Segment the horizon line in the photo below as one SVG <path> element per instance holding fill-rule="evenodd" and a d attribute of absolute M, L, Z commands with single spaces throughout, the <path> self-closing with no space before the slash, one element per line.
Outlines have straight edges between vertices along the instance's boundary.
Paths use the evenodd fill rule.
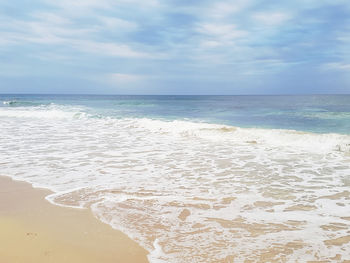
<path fill-rule="evenodd" d="M 59 95 L 92 96 L 305 96 L 328 95 L 335 95 L 339 96 L 344 95 L 350 95 L 350 93 L 284 93 L 258 94 L 203 94 L 127 94 L 99 93 L 101 94 L 95 93 L 0 93 L 0 95 Z"/>

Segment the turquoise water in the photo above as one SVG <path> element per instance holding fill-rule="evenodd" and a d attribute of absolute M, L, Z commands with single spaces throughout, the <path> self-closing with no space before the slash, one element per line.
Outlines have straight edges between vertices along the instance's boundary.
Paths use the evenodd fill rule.
<path fill-rule="evenodd" d="M 70 95 L 0 95 L 1 107 L 32 107 L 53 104 L 69 106 L 82 106 L 84 111 L 96 116 L 119 118 L 130 117 L 159 119 L 166 120 L 187 120 L 222 124 L 245 127 L 288 129 L 321 133 L 333 133 L 350 134 L 350 95 L 314 95 L 292 96 L 124 96 Z"/>

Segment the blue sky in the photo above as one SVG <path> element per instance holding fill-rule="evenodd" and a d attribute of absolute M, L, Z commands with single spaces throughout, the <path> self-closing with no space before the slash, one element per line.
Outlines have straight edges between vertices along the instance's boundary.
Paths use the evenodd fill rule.
<path fill-rule="evenodd" d="M 195 0 L 52 0 L 0 0 L 0 93 L 83 93 L 106 94 L 282 94 L 305 93 L 350 93 L 350 0 L 295 0 L 291 1 L 263 0 Z"/>

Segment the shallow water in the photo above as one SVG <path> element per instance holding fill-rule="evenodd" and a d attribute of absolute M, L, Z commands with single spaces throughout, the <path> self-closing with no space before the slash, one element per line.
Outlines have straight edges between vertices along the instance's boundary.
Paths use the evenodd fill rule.
<path fill-rule="evenodd" d="M 55 194 L 47 197 L 51 202 L 66 206 L 90 208 L 99 219 L 124 232 L 150 251 L 150 262 L 234 262 L 291 262 L 312 260 L 339 261 L 350 258 L 350 137 L 347 132 L 349 111 L 343 97 L 326 105 L 308 106 L 308 112 L 314 112 L 311 122 L 295 112 L 294 118 L 296 125 L 290 129 L 269 129 L 256 123 L 251 116 L 258 113 L 267 97 L 253 98 L 250 107 L 251 114 L 233 110 L 235 103 L 231 100 L 232 107 L 220 106 L 207 111 L 205 117 L 201 118 L 203 103 L 220 105 L 217 97 L 196 98 L 200 103 L 196 106 L 193 98 L 182 97 L 180 102 L 175 98 L 152 98 L 152 103 L 158 110 L 143 110 L 150 105 L 150 98 L 131 97 L 114 99 L 110 97 L 79 97 L 51 96 L 22 98 L 8 96 L 2 100 L 7 102 L 0 107 L 0 155 L 1 175 L 5 175 L 53 190 Z M 290 106 L 285 103 L 277 109 L 276 102 L 270 102 L 274 107 L 273 112 L 287 121 L 292 111 L 286 114 L 286 108 L 294 107 L 295 97 L 291 97 Z M 285 128 L 285 122 L 280 123 L 268 113 L 258 120 L 276 128 Z M 220 116 L 246 116 L 245 124 L 235 117 L 219 119 L 217 111 L 223 112 Z M 331 119 L 319 119 L 320 114 Z"/>

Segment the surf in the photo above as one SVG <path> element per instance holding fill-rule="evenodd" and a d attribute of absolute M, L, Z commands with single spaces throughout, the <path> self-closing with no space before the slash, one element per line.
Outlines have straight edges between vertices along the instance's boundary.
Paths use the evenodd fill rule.
<path fill-rule="evenodd" d="M 348 179 L 350 158 L 348 149 L 349 135 L 333 133 L 314 133 L 293 130 L 250 128 L 211 123 L 195 120 L 169 120 L 144 117 L 140 118 L 103 114 L 86 106 L 51 104 L 42 106 L 26 107 L 0 107 L 1 133 L 0 144 L 1 174 L 31 183 L 35 187 L 47 188 L 55 192 L 46 199 L 57 205 L 91 210 L 98 219 L 127 234 L 149 251 L 151 261 L 182 262 L 218 262 L 232 259 L 239 261 L 263 257 L 270 248 L 274 250 L 269 259 L 291 262 L 315 259 L 328 260 L 338 254 L 344 257 L 350 253 L 347 244 L 332 245 L 334 241 L 347 235 L 348 216 L 343 208 L 350 205 L 348 191 L 350 184 Z"/>

